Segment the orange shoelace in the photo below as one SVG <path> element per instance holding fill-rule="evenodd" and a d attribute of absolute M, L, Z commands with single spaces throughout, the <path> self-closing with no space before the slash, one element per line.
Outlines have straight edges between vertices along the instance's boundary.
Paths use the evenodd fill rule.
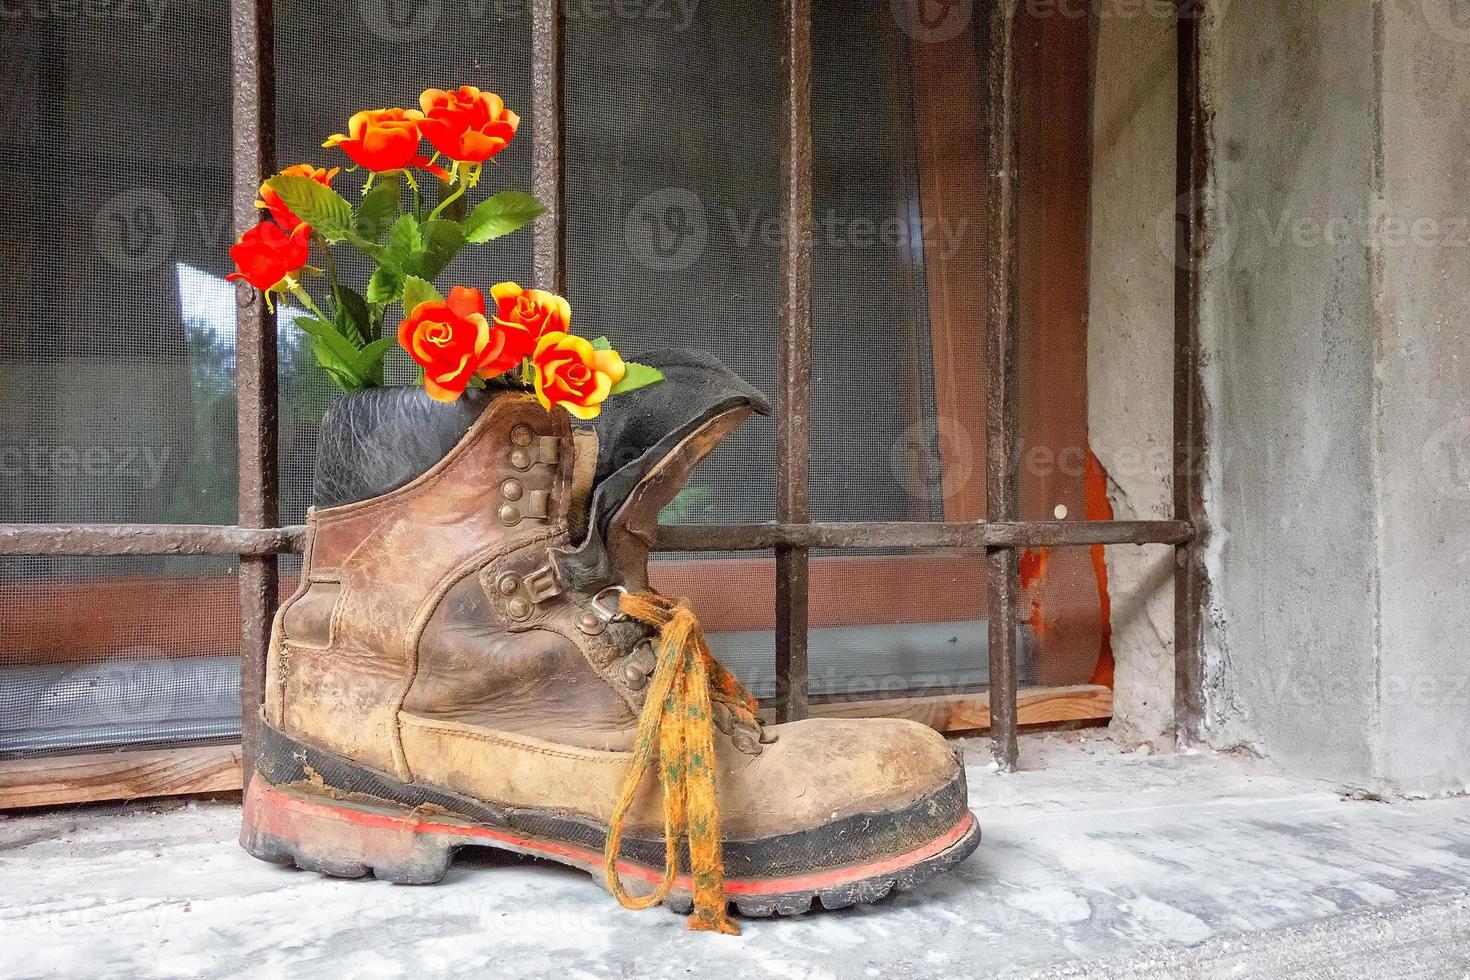
<path fill-rule="evenodd" d="M 755 717 L 756 702 L 732 674 L 713 658 L 696 618 L 686 604 L 651 593 L 629 593 L 621 596 L 620 613 L 660 630 L 655 666 L 639 721 L 632 765 L 612 814 L 604 855 L 606 877 L 610 891 L 624 907 L 637 910 L 659 904 L 672 889 L 679 871 L 679 840 L 687 835 L 693 899 L 690 929 L 738 935 L 740 931 L 727 914 L 719 810 L 715 782 L 713 701 L 725 702 L 737 715 Z M 655 756 L 662 790 L 666 852 L 663 877 L 652 894 L 632 897 L 625 891 L 617 866 L 625 821 Z"/>

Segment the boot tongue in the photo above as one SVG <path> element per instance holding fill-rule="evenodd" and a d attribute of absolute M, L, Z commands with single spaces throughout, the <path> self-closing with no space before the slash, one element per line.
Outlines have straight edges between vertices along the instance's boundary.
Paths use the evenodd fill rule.
<path fill-rule="evenodd" d="M 639 357 L 639 361 L 663 371 L 665 381 L 619 396 L 604 404 L 604 411 L 590 424 L 598 435 L 599 453 L 594 486 L 594 494 L 615 474 L 625 471 L 641 476 L 664 455 L 648 453 L 663 442 L 670 448 L 711 419 L 736 407 L 751 406 L 758 414 L 770 415 L 770 406 L 764 395 L 706 352 L 692 349 L 665 349 Z"/>
<path fill-rule="evenodd" d="M 767 416 L 771 407 L 764 395 L 706 352 L 690 349 L 663 349 L 637 358 L 664 373 L 665 381 L 610 399 L 590 428 L 597 434 L 597 460 L 586 524 L 589 530 L 581 545 L 558 553 L 557 566 L 562 575 L 573 584 L 603 583 L 615 577 L 608 563 L 605 546 L 609 523 L 650 471 L 688 437 L 724 414 L 746 408 Z"/>

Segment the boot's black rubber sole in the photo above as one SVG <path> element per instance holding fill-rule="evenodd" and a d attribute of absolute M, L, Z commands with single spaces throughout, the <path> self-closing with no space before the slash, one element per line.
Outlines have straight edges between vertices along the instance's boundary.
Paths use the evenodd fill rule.
<path fill-rule="evenodd" d="M 404 781 L 288 738 L 264 725 L 257 770 L 246 793 L 242 846 L 257 858 L 340 877 L 357 878 L 371 874 L 388 881 L 413 884 L 435 883 L 447 873 L 454 851 L 463 845 L 491 846 L 583 868 L 602 883 L 604 827 L 591 820 L 555 811 L 502 808 L 434 787 Z M 980 827 L 966 806 L 963 771 L 939 791 L 895 812 L 856 814 L 810 830 L 758 840 L 725 842 L 727 896 L 743 916 L 789 915 L 808 911 L 816 900 L 829 909 L 876 901 L 893 891 L 909 890 L 965 859 L 979 843 Z M 663 840 L 626 838 L 619 870 L 634 892 L 641 880 L 650 891 L 662 875 Z M 687 876 L 681 875 L 664 904 L 683 913 L 692 907 Z"/>

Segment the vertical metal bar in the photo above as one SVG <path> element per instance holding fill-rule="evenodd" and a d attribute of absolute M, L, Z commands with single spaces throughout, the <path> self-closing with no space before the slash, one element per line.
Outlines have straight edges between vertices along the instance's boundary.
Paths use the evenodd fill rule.
<path fill-rule="evenodd" d="M 239 525 L 253 528 L 274 527 L 279 523 L 277 472 L 277 360 L 275 318 L 256 291 L 241 282 L 237 291 L 236 331 L 238 438 L 238 493 Z M 271 0 L 230 0 L 232 45 L 233 207 L 235 229 L 241 234 L 259 221 L 253 203 L 260 183 L 275 170 L 275 99 L 273 61 L 273 14 Z M 276 555 L 241 556 L 239 571 L 241 614 L 241 695 L 244 775 L 247 781 L 252 771 L 271 625 L 278 599 L 278 563 Z"/>
<path fill-rule="evenodd" d="M 987 516 L 990 521 L 1014 521 L 1018 510 L 1017 426 L 1018 406 L 1015 384 L 1017 354 L 1018 146 L 1014 52 L 1015 0 L 998 0 L 990 5 L 985 58 L 987 95 L 986 149 L 989 178 L 989 251 L 987 335 Z M 1017 606 L 1019 591 L 1016 550 L 1009 548 L 987 549 L 987 577 L 990 710 L 994 760 L 1003 772 L 1015 769 L 1018 757 L 1017 724 Z"/>
<path fill-rule="evenodd" d="M 1205 116 L 1202 107 L 1199 55 L 1201 3 L 1181 0 L 1177 24 L 1176 235 L 1174 389 L 1174 517 L 1192 523 L 1195 531 L 1190 541 L 1176 547 L 1175 603 L 1175 713 L 1177 738 L 1185 744 L 1202 738 L 1203 712 L 1203 618 L 1206 582 L 1202 560 L 1206 527 L 1203 509 L 1203 399 L 1199 370 L 1199 333 L 1198 329 L 1201 251 L 1203 247 L 1204 192 L 1207 175 Z"/>
<path fill-rule="evenodd" d="M 532 65 L 532 191 L 548 210 L 534 224 L 533 261 L 535 280 L 540 287 L 565 295 L 567 289 L 564 157 L 565 29 L 560 0 L 534 0 L 531 5 Z"/>
<path fill-rule="evenodd" d="M 811 388 L 811 309 L 810 294 L 812 220 L 811 162 L 812 158 L 810 0 L 784 0 L 781 115 L 782 129 L 781 167 L 782 203 L 780 274 L 780 338 L 778 356 L 780 407 L 777 441 L 778 467 L 777 520 L 803 524 L 810 520 L 809 479 Z M 777 716 L 781 722 L 801 720 L 808 711 L 809 550 L 803 547 L 783 546 L 776 547 L 776 638 Z"/>

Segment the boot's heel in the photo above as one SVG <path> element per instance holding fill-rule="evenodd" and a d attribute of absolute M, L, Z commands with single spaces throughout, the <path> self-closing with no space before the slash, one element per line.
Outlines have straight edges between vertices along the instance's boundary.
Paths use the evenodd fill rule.
<path fill-rule="evenodd" d="M 450 864 L 455 842 L 444 834 L 420 831 L 414 818 L 330 800 L 310 798 L 273 787 L 255 773 L 245 795 L 241 845 L 258 859 L 344 878 L 359 878 L 371 873 L 379 879 L 402 884 L 431 884 L 444 878 Z"/>

